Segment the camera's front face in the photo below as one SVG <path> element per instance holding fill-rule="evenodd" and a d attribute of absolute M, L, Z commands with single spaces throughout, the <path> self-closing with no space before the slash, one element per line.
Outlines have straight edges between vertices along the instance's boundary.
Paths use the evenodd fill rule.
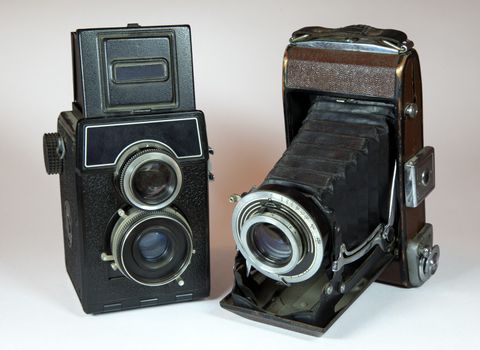
<path fill-rule="evenodd" d="M 209 152 L 203 113 L 195 110 L 189 28 L 184 26 L 174 27 L 132 27 L 125 28 L 80 30 L 73 34 L 75 93 L 74 111 L 62 113 L 59 118 L 57 134 L 46 135 L 45 151 L 47 170 L 60 173 L 67 269 L 86 313 L 98 313 L 203 298 L 209 294 L 208 211 Z"/>
<path fill-rule="evenodd" d="M 235 203 L 232 218 L 232 230 L 238 251 L 235 267 L 235 285 L 231 293 L 222 302 L 223 306 L 248 318 L 313 335 L 321 335 L 356 298 L 376 279 L 405 286 L 419 286 L 437 269 L 438 247 L 432 245 L 431 225 L 425 223 L 422 192 L 429 193 L 433 188 L 433 149 L 423 146 L 421 111 L 421 87 L 418 57 L 404 34 L 396 31 L 385 31 L 363 26 L 353 26 L 341 29 L 307 28 L 295 33 L 284 57 L 284 100 L 287 149 L 260 185 L 241 195 L 232 195 L 231 201 Z M 430 253 L 427 259 L 415 254 L 422 239 Z M 411 196 L 419 196 L 420 202 L 412 206 Z M 420 173 L 430 179 L 421 185 Z M 429 258 L 431 266 L 427 269 L 424 265 Z M 412 162 L 416 164 L 416 170 L 409 169 Z M 417 187 L 414 192 L 408 187 Z"/>
<path fill-rule="evenodd" d="M 147 286 L 161 286 L 173 282 L 182 286 L 185 282 L 181 276 L 190 264 L 195 250 L 193 240 L 194 234 L 205 240 L 208 238 L 204 230 L 207 223 L 205 212 L 196 219 L 203 221 L 201 227 L 196 227 L 194 231 L 190 225 L 195 219 L 190 212 L 192 203 L 186 203 L 181 199 L 188 195 L 197 195 L 207 201 L 207 152 L 205 148 L 203 116 L 200 112 L 185 112 L 138 118 L 128 121 L 124 119 L 101 123 L 87 119 L 83 129 L 83 171 L 88 174 L 100 171 L 111 181 L 111 188 L 119 200 L 114 212 L 110 213 L 109 224 L 105 230 L 108 240 L 103 252 L 102 258 L 127 278 L 136 283 Z M 198 193 L 188 193 L 195 187 Z M 98 197 L 98 202 L 102 202 L 102 197 Z"/>

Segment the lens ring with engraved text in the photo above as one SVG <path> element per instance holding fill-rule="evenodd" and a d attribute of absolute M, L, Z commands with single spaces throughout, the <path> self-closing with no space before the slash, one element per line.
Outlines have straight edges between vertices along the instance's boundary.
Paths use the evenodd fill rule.
<path fill-rule="evenodd" d="M 237 202 L 232 215 L 232 229 L 237 248 L 245 260 L 246 264 L 269 278 L 286 283 L 297 283 L 302 282 L 315 275 L 320 268 L 323 258 L 326 231 L 320 230 L 316 217 L 310 214 L 310 205 L 307 201 L 303 202 L 286 194 L 280 192 L 267 190 L 255 190 L 245 195 Z"/>
<path fill-rule="evenodd" d="M 128 212 L 122 214 L 112 230 L 111 243 L 112 254 L 115 262 L 121 272 L 128 278 L 140 284 L 148 286 L 157 286 L 167 284 L 179 278 L 189 265 L 193 254 L 193 241 L 191 229 L 185 217 L 178 211 L 170 207 L 155 211 L 143 211 L 132 207 Z"/>
<path fill-rule="evenodd" d="M 290 261 L 292 254 L 292 246 L 288 238 L 277 226 L 267 223 L 258 223 L 250 228 L 249 237 L 250 248 L 253 250 L 262 258 L 267 262 L 272 264 L 282 266 L 286 264 Z"/>
<path fill-rule="evenodd" d="M 172 156 L 160 149 L 148 149 L 135 154 L 126 161 L 120 173 L 120 188 L 123 195 L 129 203 L 138 208 L 146 210 L 154 210 L 162 208 L 172 203 L 180 191 L 182 183 L 182 173 L 178 164 Z"/>

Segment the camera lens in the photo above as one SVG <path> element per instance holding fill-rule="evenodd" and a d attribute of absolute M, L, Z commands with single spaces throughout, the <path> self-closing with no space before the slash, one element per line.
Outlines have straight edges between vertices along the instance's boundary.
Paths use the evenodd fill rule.
<path fill-rule="evenodd" d="M 139 250 L 142 256 L 146 261 L 151 262 L 159 262 L 163 256 L 165 256 L 171 244 L 171 243 L 168 237 L 165 233 L 160 231 L 155 230 L 147 232 L 140 237 L 138 243 Z"/>
<path fill-rule="evenodd" d="M 117 171 L 121 193 L 130 204 L 140 209 L 147 210 L 155 210 L 163 208 L 172 203 L 180 191 L 182 183 L 182 173 L 179 166 L 172 155 L 167 150 L 156 148 L 151 148 L 138 151 L 121 163 Z"/>
<path fill-rule="evenodd" d="M 120 271 L 128 278 L 140 284 L 148 286 L 157 286 L 169 283 L 178 278 L 186 269 L 189 265 L 193 254 L 193 243 L 191 230 L 184 216 L 179 212 L 171 207 L 156 211 L 145 211 L 133 208 L 120 216 L 113 229 L 111 237 L 111 247 L 114 260 Z"/>
<path fill-rule="evenodd" d="M 170 166 L 163 162 L 154 160 L 145 163 L 138 167 L 132 177 L 132 188 L 136 196 L 146 203 L 155 205 L 162 202 L 172 195 L 176 187 L 176 178 L 174 170 Z"/>
<path fill-rule="evenodd" d="M 295 197 L 279 192 L 284 187 L 275 187 L 276 191 L 266 190 L 253 191 L 243 196 L 236 205 L 232 216 L 232 229 L 234 238 L 239 251 L 245 259 L 246 264 L 269 278 L 286 283 L 296 283 L 304 281 L 313 276 L 318 270 L 322 263 L 326 230 L 320 231 L 318 223 L 322 223 L 321 218 L 310 214 L 314 204 L 302 197 Z"/>
<path fill-rule="evenodd" d="M 260 223 L 253 226 L 250 230 L 251 241 L 253 244 L 255 250 L 266 260 L 275 264 L 282 265 L 288 263 L 292 254 L 292 247 L 286 235 L 278 228 L 272 224 L 264 223 Z"/>

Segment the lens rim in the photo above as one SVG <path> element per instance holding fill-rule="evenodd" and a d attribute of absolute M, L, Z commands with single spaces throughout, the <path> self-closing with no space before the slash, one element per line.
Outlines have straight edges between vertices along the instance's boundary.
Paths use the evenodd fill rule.
<path fill-rule="evenodd" d="M 237 248 L 245 259 L 247 267 L 252 266 L 261 273 L 274 280 L 289 284 L 302 282 L 309 279 L 317 273 L 322 263 L 328 230 L 324 227 L 320 231 L 319 224 L 301 203 L 305 200 L 305 205 L 313 210 L 317 207 L 309 203 L 307 199 L 299 198 L 270 190 L 255 190 L 243 196 L 237 203 L 232 213 L 232 231 Z M 295 231 L 288 229 L 287 232 L 296 232 L 295 237 L 300 240 L 302 247 L 300 258 L 295 266 L 293 262 L 280 269 L 275 269 L 263 263 L 252 252 L 246 240 L 247 231 L 245 224 L 251 225 L 251 220 L 266 214 L 276 214 L 275 218 L 287 227 L 293 227 Z"/>
<path fill-rule="evenodd" d="M 252 260 L 254 260 L 254 266 L 264 271 L 274 274 L 283 274 L 292 270 L 298 263 L 302 255 L 303 245 L 297 229 L 287 220 L 283 217 L 275 213 L 267 212 L 262 215 L 252 217 L 245 222 L 240 232 L 242 245 L 243 246 L 248 248 L 249 255 Z M 292 248 L 292 253 L 288 262 L 284 264 L 275 264 L 266 259 L 263 254 L 257 251 L 256 247 L 252 246 L 252 240 L 251 236 L 253 232 L 251 229 L 255 225 L 264 223 L 272 225 L 278 228 L 285 236 L 288 240 Z"/>
<path fill-rule="evenodd" d="M 181 190 L 183 179 L 182 172 L 177 162 L 169 155 L 164 151 L 160 149 L 150 149 L 134 154 L 125 164 L 122 168 L 120 176 L 120 185 L 121 191 L 126 200 L 132 205 L 143 210 L 156 210 L 164 208 L 173 202 Z M 133 187 L 133 180 L 136 173 L 141 167 L 147 163 L 153 161 L 162 162 L 171 168 L 176 178 L 176 181 L 174 189 L 171 194 L 160 202 L 156 204 L 147 203 L 139 197 Z"/>
<path fill-rule="evenodd" d="M 143 203 L 147 205 L 154 206 L 164 202 L 171 197 L 177 187 L 177 175 L 172 167 L 168 164 L 164 162 L 160 162 L 157 160 L 143 162 L 136 167 L 133 171 L 131 177 L 131 182 L 130 184 L 131 190 L 136 198 Z M 167 176 L 170 177 L 165 183 L 164 181 L 165 186 L 162 191 L 153 196 L 157 198 L 148 198 L 148 193 L 146 197 L 140 189 L 138 185 L 142 183 L 138 178 L 146 166 L 155 166 L 162 167 L 162 170 L 168 172 Z M 150 170 L 146 170 L 147 172 Z"/>
<path fill-rule="evenodd" d="M 135 282 L 147 286 L 159 286 L 167 284 L 179 278 L 190 264 L 193 254 L 193 237 L 191 229 L 182 214 L 172 208 L 165 208 L 159 211 L 147 212 L 132 208 L 119 219 L 112 230 L 111 243 L 112 255 L 117 266 L 123 275 Z M 155 263 L 150 263 L 143 259 L 138 248 L 138 238 L 153 228 L 160 228 L 166 232 L 172 245 L 171 252 L 169 259 Z"/>
<path fill-rule="evenodd" d="M 137 235 L 133 244 L 133 255 L 137 263 L 146 265 L 153 268 L 162 266 L 163 265 L 171 260 L 174 249 L 172 247 L 172 241 L 169 232 L 166 232 L 163 227 L 159 226 L 154 226 L 145 230 Z M 164 236 L 166 240 L 165 246 L 161 254 L 154 258 L 147 258 L 142 251 L 141 244 L 143 238 L 148 235 L 153 233 L 157 233 Z"/>
<path fill-rule="evenodd" d="M 291 260 L 292 252 L 292 246 L 289 239 L 285 235 L 277 226 L 265 222 L 261 222 L 251 226 L 248 233 L 248 244 L 251 250 L 256 254 L 258 258 L 263 260 L 268 264 L 275 267 L 284 266 Z M 278 239 L 281 241 L 282 248 L 276 250 L 273 241 Z M 288 250 L 288 252 L 282 250 L 285 246 Z M 280 255 L 276 252 L 281 250 Z"/>

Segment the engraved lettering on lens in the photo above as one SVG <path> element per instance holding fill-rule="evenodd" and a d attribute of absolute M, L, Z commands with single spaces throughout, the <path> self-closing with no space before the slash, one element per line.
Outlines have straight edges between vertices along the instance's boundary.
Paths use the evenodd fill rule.
<path fill-rule="evenodd" d="M 115 174 L 120 191 L 127 201 L 137 208 L 148 210 L 155 210 L 165 207 L 174 201 L 182 186 L 183 175 L 174 155 L 168 150 L 159 145 L 146 142 L 136 144 L 125 151 L 120 158 L 117 164 Z"/>

